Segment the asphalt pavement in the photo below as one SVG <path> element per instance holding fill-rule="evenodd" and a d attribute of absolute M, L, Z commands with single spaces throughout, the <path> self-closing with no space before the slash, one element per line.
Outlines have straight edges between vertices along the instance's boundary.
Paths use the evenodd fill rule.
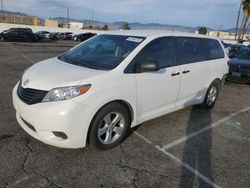
<path fill-rule="evenodd" d="M 129 136 L 120 146 L 108 151 L 97 151 L 90 146 L 80 149 L 62 149 L 46 145 L 28 135 L 17 123 L 11 97 L 12 90 L 26 68 L 39 61 L 62 54 L 77 43 L 72 41 L 46 41 L 48 42 L 32 43 L 4 42 L 0 43 L 0 145 L 0 187 L 35 187 L 129 187 L 139 187 L 143 188 L 152 187 L 215 187 L 250 188 L 250 85 L 227 82 L 221 92 L 214 109 L 209 111 L 200 109 L 196 107 L 190 107 L 144 123 L 131 131 Z"/>

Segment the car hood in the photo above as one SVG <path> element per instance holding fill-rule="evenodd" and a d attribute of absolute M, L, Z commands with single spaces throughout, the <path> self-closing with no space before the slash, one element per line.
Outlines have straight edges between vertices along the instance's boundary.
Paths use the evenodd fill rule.
<path fill-rule="evenodd" d="M 84 80 L 104 73 L 107 71 L 103 71 L 86 68 L 70 64 L 62 61 L 57 58 L 53 58 L 41 62 L 36 64 L 32 66 L 23 74 L 22 79 L 22 87 L 43 90 L 50 90 L 54 88 L 70 86 L 74 86 L 79 84 Z"/>
<path fill-rule="evenodd" d="M 248 60 L 233 58 L 235 59 L 231 59 L 230 66 L 230 67 L 237 68 L 241 68 L 250 69 L 250 60 Z"/>

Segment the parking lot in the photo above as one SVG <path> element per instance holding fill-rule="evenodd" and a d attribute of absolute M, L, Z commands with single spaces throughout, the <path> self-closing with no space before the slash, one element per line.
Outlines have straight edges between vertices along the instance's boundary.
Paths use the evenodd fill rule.
<path fill-rule="evenodd" d="M 71 41 L 55 41 L 57 42 L 25 43 L 4 42 L 0 43 L 0 131 L 0 187 L 228 187 L 250 188 L 250 86 L 236 83 L 226 83 L 221 92 L 214 109 L 210 111 L 203 110 L 196 107 L 187 108 L 144 123 L 132 130 L 129 136 L 120 146 L 108 151 L 98 151 L 89 146 L 85 148 L 76 150 L 62 149 L 46 145 L 30 137 L 17 123 L 11 97 L 12 89 L 19 79 L 26 68 L 37 62 L 63 53 L 78 43 Z"/>

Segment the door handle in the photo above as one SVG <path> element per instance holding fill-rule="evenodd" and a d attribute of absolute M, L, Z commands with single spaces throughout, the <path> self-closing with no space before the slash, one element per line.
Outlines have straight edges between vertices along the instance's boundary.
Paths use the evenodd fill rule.
<path fill-rule="evenodd" d="M 180 75 L 180 72 L 174 72 L 170 75 L 175 76 Z"/>
<path fill-rule="evenodd" d="M 186 74 L 190 72 L 190 70 L 185 70 L 181 73 Z"/>

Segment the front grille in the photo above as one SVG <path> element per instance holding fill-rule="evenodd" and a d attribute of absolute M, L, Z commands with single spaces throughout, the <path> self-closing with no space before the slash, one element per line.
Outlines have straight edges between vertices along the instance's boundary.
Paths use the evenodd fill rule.
<path fill-rule="evenodd" d="M 20 83 L 17 90 L 17 93 L 20 99 L 27 104 L 31 105 L 34 104 L 42 102 L 43 98 L 45 97 L 48 92 L 48 91 L 39 90 L 27 88 L 23 88 Z"/>

